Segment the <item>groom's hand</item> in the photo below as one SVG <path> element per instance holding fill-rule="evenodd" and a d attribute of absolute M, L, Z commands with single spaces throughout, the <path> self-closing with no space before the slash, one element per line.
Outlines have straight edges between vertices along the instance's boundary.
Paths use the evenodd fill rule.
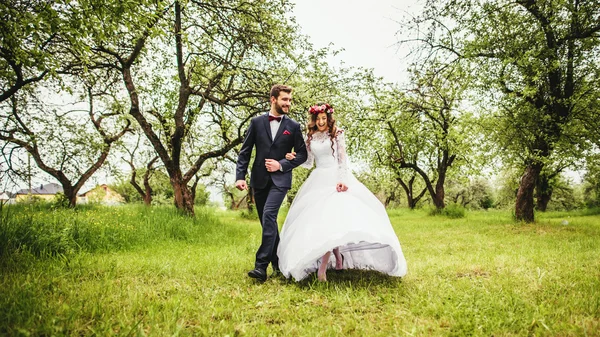
<path fill-rule="evenodd" d="M 287 153 L 285 156 L 286 159 L 290 161 L 296 158 L 296 152 L 290 152 L 292 153 Z"/>
<path fill-rule="evenodd" d="M 279 171 L 281 167 L 281 164 L 277 161 L 273 159 L 265 159 L 265 165 L 268 172 L 272 172 Z"/>
<path fill-rule="evenodd" d="M 247 185 L 245 180 L 237 180 L 235 184 L 236 188 L 238 188 L 240 190 L 245 190 L 247 189 Z"/>

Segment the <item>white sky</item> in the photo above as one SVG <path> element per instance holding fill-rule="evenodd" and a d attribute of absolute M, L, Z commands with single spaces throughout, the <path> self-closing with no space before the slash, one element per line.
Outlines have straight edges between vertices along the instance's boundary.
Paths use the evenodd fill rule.
<path fill-rule="evenodd" d="M 294 14 L 303 34 L 308 35 L 316 48 L 326 47 L 332 42 L 335 49 L 345 49 L 332 61 L 334 65 L 342 61 L 348 66 L 360 66 L 374 69 L 375 74 L 384 77 L 387 81 L 398 82 L 404 82 L 404 71 L 409 62 L 404 58 L 406 51 L 398 50 L 396 34 L 400 28 L 398 22 L 409 13 L 418 14 L 421 10 L 423 1 L 413 0 L 293 0 L 295 4 Z"/>

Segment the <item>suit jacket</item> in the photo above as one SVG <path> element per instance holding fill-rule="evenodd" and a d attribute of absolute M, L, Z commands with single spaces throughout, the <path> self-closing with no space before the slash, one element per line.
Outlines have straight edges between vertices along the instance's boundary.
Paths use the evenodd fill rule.
<path fill-rule="evenodd" d="M 269 175 L 276 186 L 284 188 L 291 188 L 292 180 L 292 169 L 306 161 L 307 157 L 307 152 L 305 143 L 302 134 L 300 124 L 286 116 L 279 122 L 281 123 L 274 139 L 272 138 L 270 124 L 268 117 L 268 112 L 266 114 L 253 118 L 247 131 L 238 158 L 236 169 L 236 180 L 244 180 L 246 175 L 253 147 L 256 147 L 255 159 L 252 166 L 250 180 L 250 186 L 254 188 L 263 188 L 267 185 Z M 265 159 L 275 159 L 280 163 L 283 171 L 268 172 L 265 166 Z M 292 147 L 296 153 L 296 158 L 290 161 L 285 158 L 286 153 L 292 152 Z"/>

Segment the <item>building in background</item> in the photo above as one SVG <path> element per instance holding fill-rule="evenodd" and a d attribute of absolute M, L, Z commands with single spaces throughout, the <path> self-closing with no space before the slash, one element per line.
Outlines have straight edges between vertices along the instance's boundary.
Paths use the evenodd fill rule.
<path fill-rule="evenodd" d="M 125 203 L 125 199 L 117 192 L 112 189 L 106 184 L 102 184 L 97 186 L 90 190 L 86 192 L 79 194 L 77 198 L 77 203 L 85 204 L 88 203 L 98 203 L 108 205 L 116 205 Z"/>
<path fill-rule="evenodd" d="M 59 193 L 63 193 L 63 189 L 61 185 L 54 183 L 48 183 L 50 184 L 41 185 L 36 188 L 32 188 L 31 191 L 28 189 L 22 189 L 16 192 L 15 197 L 16 202 L 23 202 L 27 200 L 30 196 L 35 199 L 40 199 L 44 201 L 50 202 L 54 201 L 57 194 Z"/>

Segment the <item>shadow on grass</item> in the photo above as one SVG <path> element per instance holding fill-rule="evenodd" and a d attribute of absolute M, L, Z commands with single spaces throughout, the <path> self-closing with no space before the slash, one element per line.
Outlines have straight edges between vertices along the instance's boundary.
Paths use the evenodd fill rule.
<path fill-rule="evenodd" d="M 282 276 L 280 281 L 284 284 L 295 286 L 302 289 L 311 289 L 318 285 L 334 285 L 338 287 L 357 288 L 363 288 L 367 289 L 375 287 L 398 287 L 402 282 L 402 278 L 390 276 L 377 271 L 369 270 L 347 269 L 342 271 L 328 270 L 327 275 L 327 282 L 319 282 L 315 272 L 300 282 L 296 282 L 293 278 L 286 279 Z"/>

